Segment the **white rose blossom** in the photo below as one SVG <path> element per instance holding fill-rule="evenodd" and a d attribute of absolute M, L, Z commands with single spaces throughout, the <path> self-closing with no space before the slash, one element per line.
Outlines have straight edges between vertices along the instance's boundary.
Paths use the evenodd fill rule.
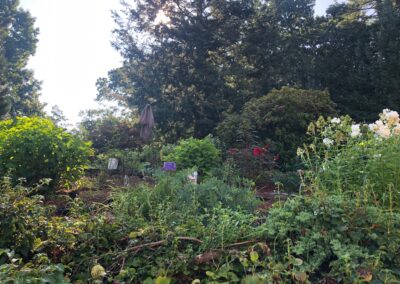
<path fill-rule="evenodd" d="M 390 136 L 390 129 L 387 125 L 384 125 L 380 126 L 378 130 L 376 131 L 376 135 L 377 134 L 382 137 L 385 138 L 389 138 Z"/>
<path fill-rule="evenodd" d="M 324 138 L 323 141 L 324 144 L 329 147 L 334 144 L 333 143 L 334 141 L 332 139 L 328 138 Z"/>
<path fill-rule="evenodd" d="M 335 117 L 331 119 L 331 123 L 335 124 L 339 124 L 341 122 L 340 118 Z"/>
<path fill-rule="evenodd" d="M 397 136 L 399 136 L 400 134 L 400 125 L 397 125 L 397 126 L 393 128 L 393 134 Z"/>
<path fill-rule="evenodd" d="M 360 135 L 361 134 L 360 129 L 360 125 L 358 124 L 354 124 L 356 125 L 352 125 L 351 128 L 351 137 L 356 137 Z"/>
<path fill-rule="evenodd" d="M 388 109 L 384 109 L 381 115 L 380 116 L 382 120 L 386 122 L 386 124 L 390 127 L 392 127 L 399 124 L 399 115 L 397 111 L 393 111 Z"/>
<path fill-rule="evenodd" d="M 377 126 L 379 128 L 383 126 L 384 126 L 384 124 L 381 120 L 377 120 L 375 123 Z"/>
<path fill-rule="evenodd" d="M 378 130 L 379 129 L 378 125 L 374 124 L 376 123 L 370 123 L 372 124 L 368 124 L 368 128 L 372 131 L 374 132 Z"/>

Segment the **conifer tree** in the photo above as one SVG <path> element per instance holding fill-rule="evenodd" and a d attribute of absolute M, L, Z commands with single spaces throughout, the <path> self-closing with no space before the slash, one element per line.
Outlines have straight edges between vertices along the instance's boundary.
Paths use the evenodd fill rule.
<path fill-rule="evenodd" d="M 29 13 L 19 8 L 19 0 L 0 0 L 0 86 L 2 86 L 0 92 L 0 104 L 5 112 L 8 108 L 9 103 L 13 114 L 22 115 L 41 115 L 43 106 L 39 101 L 39 97 L 40 83 L 33 77 L 33 72 L 26 67 L 29 59 L 34 53 L 36 47 L 38 31 L 34 26 L 34 20 Z"/>

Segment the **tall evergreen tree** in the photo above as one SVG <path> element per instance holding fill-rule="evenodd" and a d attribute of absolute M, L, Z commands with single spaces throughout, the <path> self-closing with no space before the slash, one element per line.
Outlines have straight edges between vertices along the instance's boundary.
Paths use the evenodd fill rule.
<path fill-rule="evenodd" d="M 2 87 L 0 84 L 0 117 L 1 117 L 5 115 L 10 111 L 11 105 L 8 93 L 8 89 L 7 87 L 3 85 Z"/>
<path fill-rule="evenodd" d="M 354 0 L 346 4 L 335 4 L 328 9 L 327 16 L 319 19 L 318 24 L 318 36 L 315 43 L 316 49 L 314 76 L 320 88 L 328 88 L 332 96 L 342 113 L 349 114 L 359 120 L 370 120 L 374 118 L 374 114 L 387 107 L 389 108 L 398 109 L 400 105 L 400 17 L 395 2 L 383 0 L 372 1 Z"/>
<path fill-rule="evenodd" d="M 213 131 L 225 112 L 239 113 L 247 101 L 253 98 L 264 96 L 274 88 L 288 86 L 310 89 L 328 90 L 341 113 L 349 114 L 358 120 L 370 120 L 384 107 L 399 109 L 400 103 L 400 15 L 399 1 L 387 0 L 352 0 L 347 3 L 335 4 L 328 9 L 326 17 L 314 17 L 314 0 L 132 0 L 132 5 L 125 4 L 125 13 L 114 14 L 118 27 L 115 31 L 114 47 L 119 50 L 124 59 L 123 67 L 110 71 L 108 78 L 98 79 L 99 99 L 115 99 L 128 107 L 142 108 L 148 103 L 153 104 L 157 124 L 170 141 L 183 136 L 201 137 Z"/>
<path fill-rule="evenodd" d="M 26 68 L 30 56 L 34 54 L 36 46 L 38 30 L 34 28 L 34 20 L 28 12 L 20 9 L 18 0 L 0 0 L 0 86 L 2 86 L 0 92 L 0 103 L 2 110 L 7 110 L 10 103 L 11 113 L 15 115 L 25 115 L 42 114 L 43 105 L 39 101 L 39 96 L 40 84 L 33 76 L 33 72 Z"/>
<path fill-rule="evenodd" d="M 99 97 L 116 97 L 127 105 L 141 108 L 148 103 L 153 103 L 158 126 L 173 139 L 187 135 L 201 137 L 211 132 L 221 118 L 222 112 L 230 106 L 232 97 L 237 90 L 227 83 L 225 77 L 229 75 L 221 72 L 229 61 L 221 61 L 219 56 L 223 55 L 229 60 L 231 46 L 239 43 L 243 37 L 242 31 L 252 12 L 253 1 L 243 0 L 228 1 L 218 0 L 206 0 L 180 1 L 176 0 L 156 1 L 136 1 L 132 6 L 125 4 L 125 15 L 115 15 L 119 28 L 115 31 L 116 37 L 114 45 L 121 53 L 124 58 L 123 67 L 110 71 L 109 80 L 103 79 L 98 80 Z"/>

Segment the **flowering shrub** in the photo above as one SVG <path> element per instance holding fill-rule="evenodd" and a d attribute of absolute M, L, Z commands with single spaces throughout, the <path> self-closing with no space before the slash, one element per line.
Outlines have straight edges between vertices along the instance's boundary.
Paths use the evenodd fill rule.
<path fill-rule="evenodd" d="M 241 176 L 252 180 L 258 183 L 263 183 L 267 182 L 271 180 L 271 174 L 273 170 L 277 168 L 277 162 L 279 159 L 279 155 L 274 155 L 269 149 L 269 145 L 265 145 L 264 147 L 257 146 L 242 149 L 234 148 L 229 148 L 227 151 L 227 161 L 232 164 L 237 174 L 241 175 Z"/>
<path fill-rule="evenodd" d="M 398 165 L 400 158 L 400 135 L 399 116 L 397 112 L 385 109 L 380 115 L 380 119 L 370 124 L 362 124 L 356 123 L 348 116 L 326 120 L 321 118 L 315 123 L 310 124 L 309 133 L 314 136 L 313 143 L 298 150 L 298 154 L 302 157 L 308 169 L 306 178 L 314 181 L 319 189 L 330 191 L 334 190 L 366 198 L 370 198 L 374 201 L 386 206 L 400 206 L 400 200 L 398 188 L 400 188 L 400 169 Z"/>
<path fill-rule="evenodd" d="M 241 114 L 231 114 L 226 116 L 224 120 L 218 125 L 217 130 L 218 135 L 224 143 L 230 146 L 241 147 L 257 142 L 274 144 L 281 156 L 284 165 L 288 168 L 293 168 L 294 160 L 296 156 L 296 148 L 306 141 L 306 135 L 307 125 L 311 122 L 315 120 L 321 115 L 331 115 L 335 113 L 334 104 L 330 99 L 328 91 L 307 90 L 284 87 L 282 89 L 270 91 L 267 95 L 248 101 L 244 106 Z"/>
<path fill-rule="evenodd" d="M 369 129 L 377 135 L 383 138 L 388 138 L 391 136 L 396 136 L 400 135 L 400 126 L 399 115 L 397 111 L 392 111 L 388 109 L 384 109 L 382 113 L 380 115 L 380 120 L 378 120 L 374 123 L 368 125 Z"/>

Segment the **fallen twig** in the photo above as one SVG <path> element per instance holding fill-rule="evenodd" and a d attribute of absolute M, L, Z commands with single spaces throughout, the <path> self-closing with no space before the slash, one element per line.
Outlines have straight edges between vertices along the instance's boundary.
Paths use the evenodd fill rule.
<path fill-rule="evenodd" d="M 250 240 L 248 241 L 239 242 L 235 243 L 226 245 L 225 248 L 229 248 L 236 247 L 244 245 L 251 244 L 259 242 L 258 240 Z"/>
<path fill-rule="evenodd" d="M 136 252 L 143 248 L 147 248 L 145 247 L 151 248 L 162 245 L 168 241 L 166 240 L 162 240 L 160 241 L 159 241 L 143 244 L 132 247 L 128 250 L 133 251 L 135 251 Z M 201 244 L 204 242 L 194 237 L 177 237 L 174 239 L 181 241 L 189 241 Z"/>

